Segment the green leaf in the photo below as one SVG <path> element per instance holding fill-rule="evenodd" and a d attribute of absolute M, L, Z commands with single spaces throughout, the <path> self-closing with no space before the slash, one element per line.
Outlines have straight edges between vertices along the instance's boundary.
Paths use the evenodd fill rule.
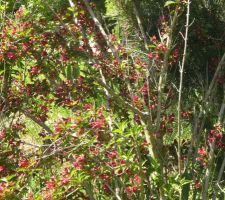
<path fill-rule="evenodd" d="M 68 10 L 72 12 L 76 11 L 75 10 L 75 7 L 68 7 Z"/>
<path fill-rule="evenodd" d="M 156 45 L 149 45 L 149 48 L 156 48 Z"/>
<path fill-rule="evenodd" d="M 167 7 L 171 5 L 177 4 L 177 2 L 173 1 L 167 1 L 164 6 L 165 7 Z"/>
<path fill-rule="evenodd" d="M 67 65 L 67 70 L 66 75 L 68 80 L 73 80 L 72 71 L 72 67 L 70 64 L 68 67 Z"/>
<path fill-rule="evenodd" d="M 60 75 L 59 73 L 59 78 L 63 81 L 67 80 L 66 79 L 66 77 L 61 73 Z"/>

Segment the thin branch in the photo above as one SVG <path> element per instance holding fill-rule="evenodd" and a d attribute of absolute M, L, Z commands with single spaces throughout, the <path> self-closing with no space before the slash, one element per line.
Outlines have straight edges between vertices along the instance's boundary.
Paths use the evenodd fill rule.
<path fill-rule="evenodd" d="M 165 52 L 163 64 L 160 74 L 158 86 L 158 101 L 157 110 L 156 127 L 156 131 L 158 132 L 160 128 L 160 119 L 161 115 L 162 97 L 162 91 L 165 85 L 167 77 L 167 72 L 169 64 L 169 57 L 171 52 L 173 39 L 173 32 L 175 28 L 178 17 L 178 14 L 175 10 L 175 13 L 173 17 L 170 30 L 169 35 L 167 39 L 167 51 Z"/>
<path fill-rule="evenodd" d="M 178 166 L 179 174 L 181 174 L 181 101 L 182 95 L 183 79 L 183 75 L 186 58 L 187 49 L 188 35 L 189 29 L 189 25 L 190 7 L 190 0 L 188 0 L 187 3 L 187 10 L 186 19 L 186 23 L 185 27 L 186 27 L 185 31 L 184 42 L 184 47 L 183 54 L 182 63 L 180 67 L 180 78 L 179 91 L 178 104 L 177 108 L 178 116 Z"/>
<path fill-rule="evenodd" d="M 221 179 L 224 172 L 225 164 L 225 152 L 224 154 L 224 158 L 219 172 L 218 177 L 216 182 L 218 183 L 216 184 L 219 184 Z"/>
<path fill-rule="evenodd" d="M 143 41 L 144 39 L 144 45 L 146 50 L 148 50 L 148 44 L 146 35 L 144 31 L 144 30 L 140 16 L 140 15 L 137 8 L 135 0 L 132 1 L 132 2 L 134 10 L 134 13 L 136 17 L 138 25 L 142 35 Z"/>
<path fill-rule="evenodd" d="M 105 40 L 107 44 L 111 50 L 114 56 L 119 60 L 119 58 L 118 53 L 117 53 L 115 48 L 110 41 L 110 40 L 104 29 L 102 25 L 95 15 L 87 0 L 82 0 L 84 3 L 87 9 L 93 20 L 95 24 L 99 29 Z"/>
<path fill-rule="evenodd" d="M 47 125 L 36 118 L 29 113 L 25 111 L 21 111 L 25 116 L 29 118 L 37 124 L 46 131 L 51 134 L 53 134 L 53 132 Z"/>

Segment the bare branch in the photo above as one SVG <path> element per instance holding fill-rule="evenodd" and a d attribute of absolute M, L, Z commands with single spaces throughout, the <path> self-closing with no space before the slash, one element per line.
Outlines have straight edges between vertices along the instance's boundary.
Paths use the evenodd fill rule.
<path fill-rule="evenodd" d="M 95 24 L 99 29 L 105 40 L 107 44 L 111 50 L 114 56 L 118 59 L 119 59 L 118 53 L 117 53 L 115 48 L 111 43 L 109 38 L 104 29 L 102 25 L 95 15 L 87 0 L 82 0 L 84 3 L 87 9 L 93 20 Z"/>
<path fill-rule="evenodd" d="M 180 80 L 179 89 L 178 104 L 177 108 L 178 116 L 178 166 L 179 174 L 181 174 L 181 101 L 182 95 L 183 79 L 183 75 L 186 58 L 187 46 L 188 39 L 189 25 L 190 7 L 190 0 L 188 0 L 187 3 L 187 9 L 185 30 L 184 43 L 184 48 L 183 52 L 182 63 L 180 69 Z"/>
<path fill-rule="evenodd" d="M 173 39 L 173 32 L 177 22 L 178 17 L 178 13 L 175 11 L 172 21 L 170 30 L 169 35 L 167 39 L 167 51 L 165 52 L 163 64 L 160 74 L 158 86 L 158 103 L 157 108 L 156 131 L 158 132 L 160 128 L 160 118 L 161 114 L 162 98 L 162 91 L 165 85 L 167 77 L 167 72 L 169 64 L 169 57 L 171 52 Z"/>
<path fill-rule="evenodd" d="M 148 44 L 146 35 L 144 31 L 144 30 L 140 16 L 140 15 L 137 8 L 135 0 L 133 0 L 132 3 L 133 3 L 134 13 L 136 17 L 138 25 L 142 35 L 142 37 L 144 41 L 145 49 L 148 50 Z"/>
<path fill-rule="evenodd" d="M 29 113 L 25 111 L 21 111 L 25 116 L 29 118 L 37 124 L 46 131 L 51 134 L 53 134 L 53 132 L 47 125 L 36 118 Z"/>

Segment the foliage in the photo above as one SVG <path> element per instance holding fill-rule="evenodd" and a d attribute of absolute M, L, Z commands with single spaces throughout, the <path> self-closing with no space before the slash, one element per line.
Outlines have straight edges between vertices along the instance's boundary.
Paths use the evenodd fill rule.
<path fill-rule="evenodd" d="M 176 1 L 162 1 L 132 0 L 122 1 L 108 0 L 104 1 L 70 0 L 66 1 L 58 0 L 27 0 L 17 1 L 0 1 L 0 14 L 2 22 L 0 30 L 0 80 L 1 86 L 0 109 L 0 156 L 0 199 L 119 199 L 201 199 L 222 198 L 224 191 L 224 150 L 225 146 L 224 125 L 225 100 L 224 93 L 224 67 L 225 63 L 224 34 L 225 17 L 222 10 L 224 3 L 219 1 L 202 2 Z M 184 42 L 188 42 L 188 48 L 184 47 Z M 182 100 L 175 97 L 182 94 Z M 185 71 L 181 71 L 183 64 Z M 184 75 L 184 81 L 180 78 Z"/>

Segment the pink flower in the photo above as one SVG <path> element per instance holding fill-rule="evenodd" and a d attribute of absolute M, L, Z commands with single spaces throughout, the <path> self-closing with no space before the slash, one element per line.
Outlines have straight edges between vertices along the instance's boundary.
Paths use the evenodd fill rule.
<path fill-rule="evenodd" d="M 198 154 L 202 156 L 206 156 L 207 152 L 205 148 L 203 147 L 199 149 L 198 150 Z"/>
<path fill-rule="evenodd" d="M 195 188 L 197 189 L 201 188 L 201 184 L 199 180 L 196 180 L 194 184 Z"/>
<path fill-rule="evenodd" d="M 107 157 L 111 159 L 116 158 L 118 154 L 117 151 L 110 151 L 112 152 L 107 152 Z"/>
<path fill-rule="evenodd" d="M 149 60 L 150 59 L 154 58 L 154 56 L 152 52 L 151 51 L 148 55 Z"/>
<path fill-rule="evenodd" d="M 13 52 L 8 52 L 7 55 L 8 59 L 12 60 L 16 59 L 15 53 Z"/>
<path fill-rule="evenodd" d="M 134 104 L 137 104 L 139 100 L 139 97 L 137 96 L 132 96 L 131 99 Z"/>
<path fill-rule="evenodd" d="M 0 172 L 2 172 L 7 168 L 5 166 L 1 165 L 0 166 Z"/>
<path fill-rule="evenodd" d="M 46 187 L 47 188 L 51 190 L 55 188 L 56 186 L 56 182 L 54 178 L 50 179 L 52 180 L 46 181 L 45 185 Z"/>
<path fill-rule="evenodd" d="M 217 139 L 213 136 L 209 137 L 208 141 L 210 142 L 210 143 L 215 141 Z"/>
<path fill-rule="evenodd" d="M 61 184 L 64 185 L 68 185 L 70 181 L 70 178 L 68 177 L 63 177 L 61 181 Z"/>
<path fill-rule="evenodd" d="M 90 104 L 85 104 L 84 107 L 85 110 L 90 110 L 92 107 L 92 105 Z"/>
<path fill-rule="evenodd" d="M 73 166 L 78 170 L 81 170 L 83 168 L 85 161 L 85 157 L 82 153 L 82 155 L 75 156 L 76 160 L 73 162 Z"/>
<path fill-rule="evenodd" d="M 97 120 L 90 123 L 90 124 L 93 129 L 99 129 L 104 127 L 105 125 L 105 119 L 99 119 Z"/>
<path fill-rule="evenodd" d="M 34 66 L 32 67 L 30 72 L 32 76 L 37 75 L 39 73 L 39 69 L 38 66 Z"/>
<path fill-rule="evenodd" d="M 29 161 L 26 159 L 19 161 L 19 167 L 23 168 L 27 168 L 29 165 Z"/>
<path fill-rule="evenodd" d="M 3 138 L 4 140 L 6 136 L 6 132 L 4 131 L 0 131 L 0 137 L 1 141 Z"/>
<path fill-rule="evenodd" d="M 141 177 L 137 175 L 134 175 L 134 178 L 132 180 L 133 184 L 138 185 L 142 184 L 141 183 Z"/>
<path fill-rule="evenodd" d="M 167 49 L 165 45 L 163 44 L 159 44 L 157 47 L 158 50 L 162 51 L 166 51 Z"/>
<path fill-rule="evenodd" d="M 64 168 L 62 172 L 62 176 L 66 176 L 69 175 L 70 171 L 69 172 L 69 168 Z"/>
<path fill-rule="evenodd" d="M 201 161 L 203 161 L 203 158 L 199 157 L 197 157 L 196 160 Z"/>
<path fill-rule="evenodd" d="M 148 85 L 146 81 L 143 86 L 140 90 L 144 95 L 148 94 Z"/>
<path fill-rule="evenodd" d="M 126 187 L 125 191 L 127 191 L 125 192 L 129 194 L 136 193 L 138 191 L 138 187 L 136 186 L 129 186 L 127 187 Z"/>
<path fill-rule="evenodd" d="M 8 185 L 4 182 L 1 182 L 0 185 L 0 192 L 2 192 L 7 186 Z"/>
<path fill-rule="evenodd" d="M 24 42 L 23 44 L 22 42 L 22 49 L 23 51 L 27 51 L 29 47 L 29 43 Z"/>
<path fill-rule="evenodd" d="M 59 133 L 63 131 L 63 127 L 62 129 L 61 124 L 57 124 L 59 125 L 55 125 L 54 129 L 56 133 Z"/>
<path fill-rule="evenodd" d="M 108 184 L 105 183 L 103 186 L 103 189 L 104 193 L 109 194 L 110 192 L 110 188 L 109 190 Z"/>
<path fill-rule="evenodd" d="M 169 115 L 168 118 L 169 122 L 173 122 L 175 119 L 175 115 L 173 114 Z"/>
<path fill-rule="evenodd" d="M 222 133 L 217 133 L 216 136 L 218 138 L 222 138 L 223 137 Z"/>
<path fill-rule="evenodd" d="M 173 53 L 173 58 L 175 58 L 175 59 L 179 57 L 179 50 L 180 49 L 176 48 Z"/>

